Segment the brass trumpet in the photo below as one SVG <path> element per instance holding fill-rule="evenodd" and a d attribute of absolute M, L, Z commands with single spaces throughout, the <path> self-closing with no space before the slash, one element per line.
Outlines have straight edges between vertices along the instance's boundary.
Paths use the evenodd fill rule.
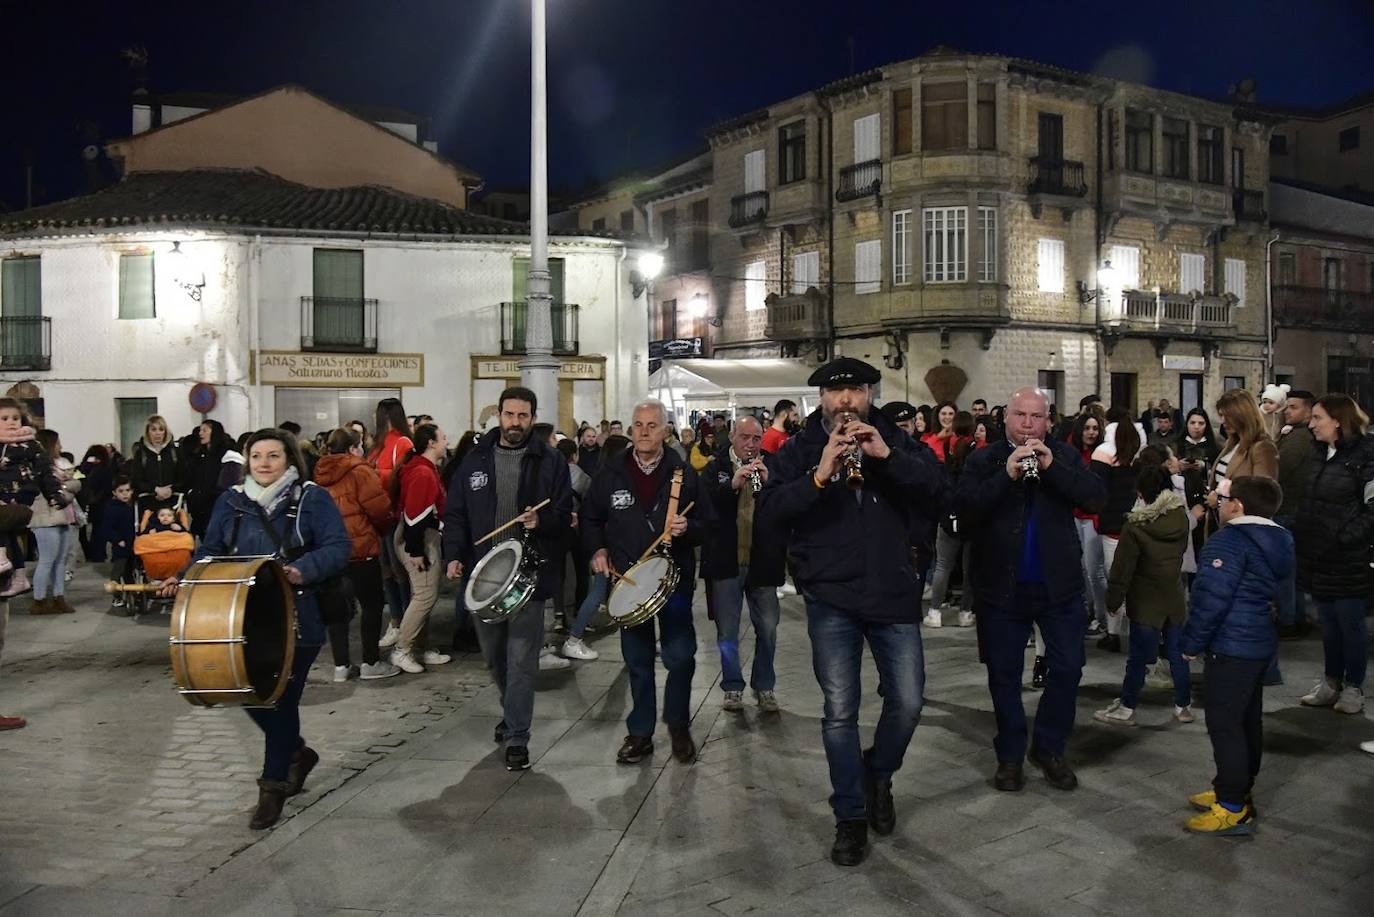
<path fill-rule="evenodd" d="M 850 489 L 857 490 L 864 486 L 864 476 L 862 470 L 863 452 L 856 442 L 846 452 L 843 458 L 843 470 L 845 482 Z M 840 424 L 841 430 L 850 423 L 859 420 L 858 414 L 851 412 L 841 412 L 836 415 L 836 422 Z"/>

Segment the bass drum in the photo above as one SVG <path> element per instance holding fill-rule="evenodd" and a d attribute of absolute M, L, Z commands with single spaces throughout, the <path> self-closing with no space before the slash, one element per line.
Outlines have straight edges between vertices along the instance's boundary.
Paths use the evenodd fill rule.
<path fill-rule="evenodd" d="M 677 567 L 670 556 L 662 552 L 654 554 L 630 567 L 617 582 L 608 599 L 607 606 L 611 619 L 621 627 L 633 627 L 651 620 L 664 606 L 677 587 L 680 577 Z"/>
<path fill-rule="evenodd" d="M 294 593 L 279 563 L 273 557 L 221 557 L 203 559 L 192 566 L 181 582 L 172 614 L 170 644 L 173 677 L 179 693 L 190 703 L 201 706 L 274 706 L 284 691 L 290 675 L 295 647 Z"/>
<path fill-rule="evenodd" d="M 470 574 L 464 596 L 466 607 L 483 622 L 493 624 L 507 620 L 525 606 L 536 591 L 542 557 L 531 541 L 517 536 L 499 543 L 477 562 Z"/>

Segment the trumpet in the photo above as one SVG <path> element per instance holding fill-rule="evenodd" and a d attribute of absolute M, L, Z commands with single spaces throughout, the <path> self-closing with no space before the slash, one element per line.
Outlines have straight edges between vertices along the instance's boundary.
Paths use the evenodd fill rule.
<path fill-rule="evenodd" d="M 851 489 L 858 490 L 864 486 L 864 476 L 862 472 L 862 451 L 856 442 L 847 450 L 843 459 L 843 471 L 846 485 Z M 859 419 L 858 414 L 851 412 L 841 412 L 836 415 L 836 420 L 842 427 Z"/>

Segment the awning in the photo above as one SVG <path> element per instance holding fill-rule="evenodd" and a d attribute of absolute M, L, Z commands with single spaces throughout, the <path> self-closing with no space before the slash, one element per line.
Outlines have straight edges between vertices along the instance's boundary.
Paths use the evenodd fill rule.
<path fill-rule="evenodd" d="M 814 368 L 795 360 L 773 359 L 684 359 L 665 361 L 649 378 L 649 391 L 680 413 L 696 410 L 734 411 L 738 409 L 763 408 L 771 411 L 776 400 L 788 398 L 796 402 L 807 413 L 815 404 L 816 388 L 806 382 Z"/>

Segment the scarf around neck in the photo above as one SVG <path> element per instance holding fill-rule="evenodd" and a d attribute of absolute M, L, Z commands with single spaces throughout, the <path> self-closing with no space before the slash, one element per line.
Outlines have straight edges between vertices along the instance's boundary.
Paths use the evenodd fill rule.
<path fill-rule="evenodd" d="M 286 496 L 291 487 L 299 480 L 299 472 L 293 467 L 288 467 L 282 477 L 272 484 L 265 487 L 259 484 L 250 476 L 245 479 L 243 486 L 244 493 L 260 505 L 269 515 L 277 503 Z"/>

